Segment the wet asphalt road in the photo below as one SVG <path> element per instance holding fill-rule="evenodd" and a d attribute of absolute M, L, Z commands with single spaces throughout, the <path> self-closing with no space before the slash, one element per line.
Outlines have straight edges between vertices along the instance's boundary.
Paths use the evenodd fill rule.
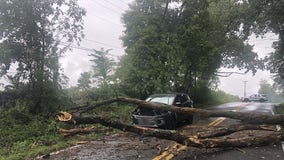
<path fill-rule="evenodd" d="M 209 109 L 216 110 L 230 111 L 241 112 L 248 112 L 261 113 L 274 114 L 274 108 L 276 104 L 272 103 L 263 103 L 251 102 L 247 103 L 241 102 L 231 102 L 233 103 L 228 103 L 221 105 L 209 108 Z"/>
<path fill-rule="evenodd" d="M 281 145 L 279 144 L 272 144 L 268 146 L 259 147 L 239 148 L 232 148 L 227 150 L 223 150 L 211 153 L 203 153 L 188 157 L 185 159 L 211 160 L 257 160 L 261 159 L 274 160 L 283 160 L 284 158 L 284 153 Z M 277 114 L 276 112 L 275 114 L 275 105 L 277 104 L 269 103 L 258 103 L 254 102 L 254 103 L 233 102 L 210 108 L 210 110 L 221 110 L 225 111 L 244 112 L 250 112 L 266 114 L 270 115 Z M 239 122 L 235 120 L 226 118 L 223 122 L 218 125 L 227 126 L 233 124 L 238 124 Z M 179 155 L 177 156 L 173 159 L 178 159 L 177 160 L 182 158 L 182 154 L 189 154 L 185 152 L 190 152 L 190 149 Z M 216 118 L 210 118 L 209 123 L 212 121 L 216 120 Z"/>
<path fill-rule="evenodd" d="M 51 154 L 50 159 L 75 160 L 107 160 L 126 159 L 145 160 L 154 158 L 162 154 L 164 150 L 174 145 L 176 142 L 149 137 L 143 137 L 136 134 L 126 133 L 121 132 L 120 134 L 107 137 L 103 140 L 93 141 L 76 147 L 70 148 L 55 154 Z M 259 159 L 276 160 L 284 160 L 284 155 L 282 148 L 279 144 L 270 144 L 272 145 L 261 147 L 240 148 L 218 149 L 217 150 L 211 149 L 201 149 L 189 147 L 182 151 L 177 153 L 174 153 L 173 160 L 187 159 L 188 160 L 255 160 Z M 210 108 L 210 110 L 220 110 L 240 112 L 257 112 L 267 114 L 274 114 L 274 104 L 266 103 L 250 103 L 234 102 Z M 206 126 L 218 118 L 202 119 L 197 118 L 193 125 L 200 126 Z M 237 121 L 232 119 L 224 118 L 222 122 L 218 126 L 226 126 L 240 123 Z M 188 128 L 185 126 L 181 126 L 181 130 Z"/>

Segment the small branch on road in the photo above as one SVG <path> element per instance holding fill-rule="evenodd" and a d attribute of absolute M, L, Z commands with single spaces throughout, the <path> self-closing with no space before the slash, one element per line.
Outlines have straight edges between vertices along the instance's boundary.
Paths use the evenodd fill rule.
<path fill-rule="evenodd" d="M 74 129 L 67 130 L 65 129 L 59 129 L 60 133 L 65 137 L 72 136 L 78 134 L 83 134 L 81 133 L 85 134 L 89 133 L 94 132 L 94 129 L 92 128 L 76 128 Z"/>

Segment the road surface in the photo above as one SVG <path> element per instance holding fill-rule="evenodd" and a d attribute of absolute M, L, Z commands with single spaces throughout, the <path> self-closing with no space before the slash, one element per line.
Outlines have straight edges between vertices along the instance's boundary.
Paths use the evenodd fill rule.
<path fill-rule="evenodd" d="M 191 160 L 234 160 L 252 160 L 259 159 L 280 160 L 284 159 L 284 154 L 280 145 L 276 144 L 272 144 L 268 146 L 248 148 L 229 148 L 225 150 L 223 149 L 201 149 L 179 145 L 172 141 L 166 140 L 162 140 L 152 137 L 143 137 L 136 134 L 121 132 L 115 135 L 108 136 L 100 140 L 88 142 L 88 143 L 70 148 L 51 154 L 49 159 L 59 160 L 102 160 L 131 159 L 145 160 L 152 159 L 156 160 L 167 159 L 165 158 L 176 160 L 184 159 Z M 239 112 L 259 112 L 267 114 L 274 114 L 274 105 L 269 103 L 247 103 L 235 102 L 209 108 L 211 110 L 223 110 Z M 178 129 L 182 132 L 187 132 L 194 126 L 227 126 L 233 124 L 238 124 L 239 122 L 235 120 L 221 117 L 217 118 L 203 119 L 196 117 L 192 126 L 182 126 Z"/>

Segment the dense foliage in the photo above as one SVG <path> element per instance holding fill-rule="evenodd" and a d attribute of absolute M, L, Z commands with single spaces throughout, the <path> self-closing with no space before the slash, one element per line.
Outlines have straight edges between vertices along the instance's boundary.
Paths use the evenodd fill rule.
<path fill-rule="evenodd" d="M 58 47 L 62 40 L 70 42 L 81 40 L 83 25 L 82 17 L 86 13 L 83 9 L 79 7 L 76 0 L 51 0 L 47 1 L 27 0 L 10 0 L 12 1 L 1 0 L 0 3 L 0 64 L 0 76 L 6 76 L 10 81 L 12 89 L 18 90 L 21 88 L 25 88 L 23 91 L 24 96 L 22 98 L 29 102 L 30 112 L 36 113 L 51 112 L 58 106 L 59 101 L 58 97 L 60 97 L 58 92 L 60 88 L 59 58 L 66 49 L 66 48 Z"/>
<path fill-rule="evenodd" d="M 188 0 L 181 2 L 159 0 L 155 1 L 145 0 L 137 0 L 130 6 L 130 10 L 123 16 L 123 21 L 126 27 L 125 34 L 122 39 L 126 48 L 126 54 L 121 61 L 117 74 L 121 82 L 122 87 L 128 95 L 134 95 L 141 98 L 155 92 L 181 92 L 190 93 L 196 101 L 204 102 L 205 99 L 199 99 L 205 97 L 209 90 L 208 89 L 211 83 L 216 82 L 216 74 L 220 67 L 227 67 L 231 68 L 236 67 L 255 73 L 257 68 L 261 66 L 257 58 L 257 54 L 252 51 L 252 47 L 244 42 L 242 35 L 239 34 L 240 23 L 232 23 L 232 19 L 235 15 L 237 11 L 242 12 L 236 1 L 192 1 Z M 203 96 L 199 96 L 202 92 Z"/>
<path fill-rule="evenodd" d="M 267 57 L 268 63 L 267 67 L 271 72 L 275 74 L 275 82 L 281 85 L 283 89 L 284 83 L 284 16 L 283 18 L 284 12 L 284 1 L 280 0 L 248 0 L 243 2 L 242 6 L 246 7 L 246 15 L 243 19 L 244 27 L 244 31 L 243 29 L 244 34 L 248 36 L 254 33 L 259 36 L 262 36 L 270 32 L 276 34 L 277 40 L 274 41 L 273 46 L 275 50 Z"/>

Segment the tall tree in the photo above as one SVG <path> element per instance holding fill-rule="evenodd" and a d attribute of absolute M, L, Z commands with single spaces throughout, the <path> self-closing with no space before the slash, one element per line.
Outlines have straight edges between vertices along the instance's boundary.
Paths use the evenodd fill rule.
<path fill-rule="evenodd" d="M 90 72 L 83 72 L 78 80 L 78 87 L 83 90 L 89 89 L 91 86 L 91 82 L 92 84 L 91 78 L 92 76 Z"/>
<path fill-rule="evenodd" d="M 46 1 L 30 0 L 0 0 L 0 58 L 1 76 L 6 75 L 11 67 L 11 66 L 15 66 L 17 72 L 11 76 L 11 79 L 16 79 L 14 86 L 17 90 L 19 84 L 24 84 L 28 87 L 27 93 L 27 97 L 32 103 L 31 111 L 35 113 L 52 110 L 55 105 L 49 103 L 58 101 L 56 93 L 60 87 L 59 80 L 60 73 L 58 60 L 66 49 L 66 48 L 59 47 L 61 41 L 66 41 L 71 42 L 75 41 L 79 42 L 82 37 L 83 22 L 82 18 L 85 14 L 84 10 L 77 5 L 77 0 L 50 0 Z"/>
<path fill-rule="evenodd" d="M 260 83 L 260 87 L 258 91 L 259 94 L 263 94 L 267 95 L 269 101 L 272 102 L 277 103 L 282 102 L 284 101 L 283 94 L 279 93 L 275 87 L 270 84 L 269 84 L 267 80 L 261 80 Z"/>
<path fill-rule="evenodd" d="M 248 36 L 254 33 L 258 36 L 261 36 L 269 32 L 273 32 L 278 36 L 278 40 L 275 40 L 272 47 L 276 50 L 268 56 L 268 63 L 267 67 L 271 72 L 275 74 L 275 81 L 280 84 L 284 89 L 284 19 L 283 15 L 284 15 L 284 0 L 249 0 L 242 3 L 246 8 L 246 15 L 243 19 L 244 27 L 244 33 Z"/>
<path fill-rule="evenodd" d="M 101 86 L 105 86 L 110 83 L 111 79 L 111 76 L 113 73 L 114 66 L 115 64 L 113 59 L 109 57 L 108 58 L 110 49 L 106 50 L 103 48 L 100 49 L 102 50 L 95 50 L 94 48 L 94 53 L 90 54 L 90 56 L 94 59 L 90 60 L 94 62 L 93 69 L 93 76 L 97 82 L 97 84 Z"/>
<path fill-rule="evenodd" d="M 216 15 L 219 13 L 218 7 L 225 4 L 229 1 L 216 2 L 204 0 L 200 1 L 196 0 L 171 1 L 159 0 L 155 1 L 145 0 L 136 0 L 123 17 L 123 21 L 126 27 L 125 34 L 122 38 L 127 53 L 121 62 L 121 66 L 118 72 L 119 78 L 123 87 L 131 94 L 141 98 L 154 92 L 160 92 L 173 91 L 186 92 L 192 94 L 199 90 L 201 94 L 205 91 L 216 76 L 217 71 L 221 66 L 228 67 L 237 67 L 255 72 L 257 67 L 257 54 L 252 51 L 252 47 L 245 43 L 240 35 L 238 34 L 240 23 L 230 23 L 234 12 L 224 7 L 222 10 L 225 14 L 221 16 Z M 227 6 L 233 6 L 237 10 L 237 4 L 231 3 Z"/>

